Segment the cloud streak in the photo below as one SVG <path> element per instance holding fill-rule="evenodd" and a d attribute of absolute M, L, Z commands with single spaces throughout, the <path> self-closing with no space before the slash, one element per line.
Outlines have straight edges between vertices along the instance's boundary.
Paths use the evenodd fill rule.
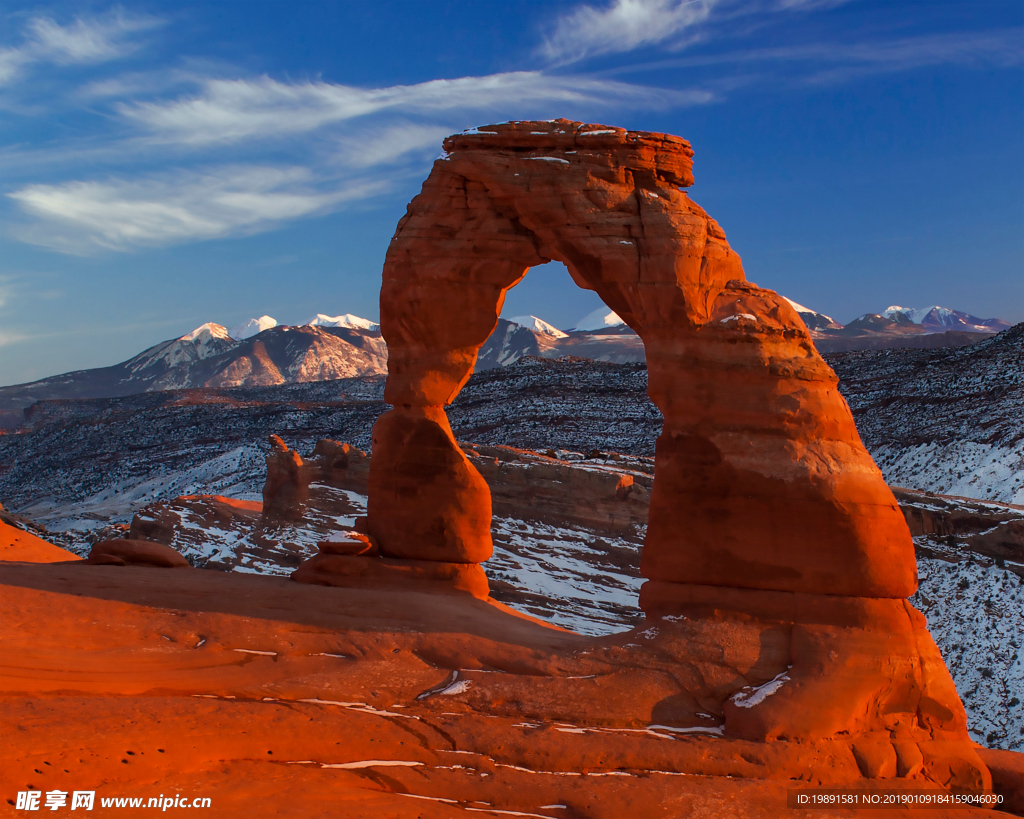
<path fill-rule="evenodd" d="M 615 0 L 610 6 L 600 9 L 589 6 L 582 6 L 559 19 L 539 50 L 542 55 L 553 62 L 572 62 L 599 55 L 632 51 L 643 46 L 652 45 L 677 38 L 685 31 L 705 21 L 720 0 Z"/>
<path fill-rule="evenodd" d="M 224 145 L 256 155 L 302 137 L 291 149 L 309 156 L 303 164 L 254 163 L 193 171 L 179 169 L 162 174 L 25 185 L 6 195 L 29 218 L 11 230 L 19 240 L 74 254 L 121 251 L 266 231 L 288 221 L 335 210 L 380 194 L 412 171 L 420 174 L 447 134 L 495 115 L 602 106 L 660 108 L 704 104 L 713 98 L 709 92 L 698 90 L 673 91 L 580 76 L 554 76 L 539 72 L 515 72 L 378 88 L 365 88 L 320 82 L 282 82 L 267 78 L 202 81 L 198 94 L 159 101 L 123 103 L 116 110 L 142 133 L 121 145 L 125 156 L 151 155 L 171 145 L 180 150 L 179 163 L 188 155 L 206 156 Z"/>
<path fill-rule="evenodd" d="M 27 339 L 29 336 L 20 332 L 5 330 L 0 330 L 0 347 L 11 345 Z"/>
<path fill-rule="evenodd" d="M 0 86 L 10 83 L 28 67 L 33 64 L 46 63 L 61 65 L 98 63 L 120 58 L 134 51 L 138 45 L 131 35 L 162 25 L 162 21 L 155 17 L 125 13 L 119 9 L 98 17 L 81 17 L 64 26 L 49 17 L 36 17 L 29 20 L 24 30 L 23 42 L 19 45 L 0 49 Z"/>
<path fill-rule="evenodd" d="M 839 82 L 868 74 L 896 72 L 931 66 L 954 65 L 969 67 L 1007 67 L 1024 63 L 1024 29 L 948 33 L 852 43 L 834 42 L 772 48 L 751 49 L 646 62 L 610 69 L 608 75 L 654 71 L 662 69 L 762 63 L 807 63 L 813 65 L 806 81 L 812 83 Z"/>
<path fill-rule="evenodd" d="M 723 98 L 730 88 L 757 82 L 762 71 L 721 71 L 702 88 L 660 88 L 613 79 L 613 75 L 670 68 L 793 63 L 802 67 L 789 75 L 803 85 L 843 82 L 865 74 L 899 71 L 928 65 L 1016 65 L 1022 61 L 1021 30 L 940 34 L 857 43 L 820 43 L 697 54 L 615 68 L 603 73 L 573 74 L 564 69 L 525 70 L 368 88 L 324 81 L 284 81 L 268 77 L 225 77 L 225 67 L 206 64 L 190 70 L 163 68 L 90 80 L 72 98 L 104 111 L 103 134 L 29 149 L 14 145 L 0 153 L 0 167 L 10 171 L 46 167 L 52 174 L 64 165 L 92 167 L 92 179 L 26 175 L 5 195 L 24 217 L 8 231 L 17 239 L 67 253 L 119 251 L 250 234 L 373 198 L 423 171 L 445 135 L 469 124 L 510 118 L 594 117 L 595 111 L 666 110 L 707 104 Z M 558 19 L 539 50 L 547 60 L 566 65 L 581 59 L 713 40 L 726 22 L 743 17 L 757 25 L 770 18 L 842 5 L 846 0 L 605 0 L 605 5 L 581 5 Z M 34 62 L 80 64 L 110 61 L 138 48 L 137 34 L 161 23 L 157 19 L 117 12 L 63 24 L 38 16 L 25 25 L 23 45 L 0 51 L 0 85 Z M 232 165 L 214 165 L 230 152 Z"/>
<path fill-rule="evenodd" d="M 664 108 L 707 103 L 712 95 L 702 90 L 676 91 L 579 76 L 556 76 L 537 71 L 523 71 L 377 88 L 366 88 L 321 82 L 283 83 L 265 76 L 258 79 L 208 80 L 198 95 L 166 101 L 125 103 L 118 106 L 119 113 L 145 130 L 154 141 L 199 146 L 304 134 L 327 125 L 392 112 L 406 114 L 432 114 L 451 112 L 519 110 L 556 104 L 642 108 Z"/>
<path fill-rule="evenodd" d="M 711 38 L 711 31 L 715 23 L 753 15 L 769 15 L 781 12 L 805 12 L 836 7 L 852 0 L 613 0 L 602 8 L 584 4 L 558 18 L 536 52 L 552 64 L 563 65 L 599 56 L 632 52 L 642 48 L 661 46 L 677 50 Z"/>
<path fill-rule="evenodd" d="M 316 186 L 310 170 L 301 167 L 235 166 L 204 173 L 184 171 L 132 179 L 116 179 L 48 185 L 32 184 L 8 195 L 26 212 L 47 223 L 20 234 L 19 238 L 66 253 L 86 254 L 97 249 L 123 250 L 188 241 L 211 239 L 269 229 L 281 222 L 321 213 L 346 201 L 365 198 L 381 190 L 384 184 L 376 180 L 351 181 L 331 189 Z"/>

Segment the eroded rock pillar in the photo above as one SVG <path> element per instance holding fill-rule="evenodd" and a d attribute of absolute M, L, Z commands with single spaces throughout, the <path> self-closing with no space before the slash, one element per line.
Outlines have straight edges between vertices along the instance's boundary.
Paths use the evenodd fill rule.
<path fill-rule="evenodd" d="M 381 327 L 389 349 L 389 372 L 384 399 L 394 407 L 375 423 L 369 483 L 368 528 L 385 556 L 457 563 L 481 563 L 492 554 L 490 494 L 486 483 L 455 442 L 443 407 L 452 401 L 472 373 L 478 349 L 495 328 L 506 290 L 520 280 L 531 265 L 542 263 L 531 238 L 515 222 L 498 212 L 483 185 L 442 169 L 432 174 L 400 223 L 387 255 L 381 297 Z"/>

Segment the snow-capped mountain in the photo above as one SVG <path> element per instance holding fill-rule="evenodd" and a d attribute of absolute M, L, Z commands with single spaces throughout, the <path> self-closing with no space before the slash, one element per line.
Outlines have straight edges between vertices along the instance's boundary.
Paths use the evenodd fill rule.
<path fill-rule="evenodd" d="M 352 314 L 346 314 L 338 316 L 329 316 L 319 313 L 303 324 L 306 326 L 339 327 L 375 331 L 379 330 L 379 324 Z"/>
<path fill-rule="evenodd" d="M 236 341 L 240 341 L 249 338 L 266 330 L 277 326 L 278 322 L 273 318 L 267 315 L 264 315 L 258 318 L 252 318 L 232 328 L 228 332 L 229 336 Z"/>
<path fill-rule="evenodd" d="M 913 324 L 921 326 L 931 332 L 942 332 L 953 330 L 981 333 L 997 333 L 1010 327 L 1009 323 L 999 318 L 982 319 L 962 311 L 954 310 L 936 305 L 922 308 L 908 308 L 894 305 L 887 308 L 881 315 L 899 322 L 901 318 Z"/>
<path fill-rule="evenodd" d="M 556 338 L 565 338 L 568 334 L 563 332 L 547 322 L 533 315 L 527 316 L 519 316 L 506 319 L 510 322 L 529 330 Z"/>
<path fill-rule="evenodd" d="M 559 332 L 558 336 L 529 327 L 519 321 L 499 319 L 496 329 L 486 341 L 479 351 L 475 370 L 478 371 L 511 365 L 525 356 L 535 356 L 545 358 L 556 358 L 562 355 L 557 342 L 567 335 Z M 550 327 L 545 321 L 540 323 Z M 527 317 L 518 317 L 522 320 Z"/>
<path fill-rule="evenodd" d="M 797 312 L 806 326 L 811 330 L 842 329 L 843 325 L 839 323 L 829 316 L 806 307 L 788 298 L 783 297 Z"/>
<path fill-rule="evenodd" d="M 570 332 L 599 332 L 603 330 L 618 328 L 626 328 L 623 320 L 614 312 L 605 307 L 601 307 L 579 320 Z M 826 315 L 806 307 L 786 297 L 787 302 L 796 310 L 808 328 L 813 330 L 826 329 L 840 329 L 844 326 Z"/>
<path fill-rule="evenodd" d="M 890 307 L 880 314 L 869 313 L 861 316 L 844 325 L 822 314 L 788 299 L 809 329 L 819 351 L 823 353 L 843 351 L 905 347 L 924 348 L 956 347 L 978 342 L 1011 326 L 1008 322 L 998 319 L 981 319 L 964 312 L 936 306 L 921 308 Z"/>
<path fill-rule="evenodd" d="M 0 427 L 21 424 L 23 408 L 47 398 L 110 398 L 165 389 L 267 385 L 386 373 L 387 350 L 378 323 L 349 313 L 336 316 L 318 313 L 301 327 L 280 326 L 270 315 L 252 318 L 230 329 L 210 321 L 178 338 L 159 343 L 119 365 L 67 373 L 27 384 L 0 387 Z M 821 352 L 899 347 L 945 347 L 974 343 L 1009 325 L 999 319 L 980 319 L 969 314 L 938 307 L 915 309 L 892 306 L 882 314 L 865 315 L 844 327 L 829 316 L 787 299 L 804 321 Z M 478 354 L 477 371 L 507 366 L 527 356 L 552 359 L 567 356 L 614 363 L 644 362 L 643 342 L 613 310 L 603 306 L 581 319 L 566 333 L 533 314 L 501 320 Z"/>
<path fill-rule="evenodd" d="M 154 346 L 124 363 L 132 373 L 170 369 L 189 365 L 195 362 L 223 353 L 234 346 L 235 342 L 223 326 L 215 323 L 206 323 L 177 339 L 173 339 Z"/>
<path fill-rule="evenodd" d="M 62 374 L 30 383 L 0 388 L 0 423 L 19 424 L 19 411 L 44 399 L 111 398 L 153 391 L 207 387 L 263 386 L 325 380 L 386 373 L 387 349 L 375 323 L 350 315 L 341 317 L 350 323 L 344 326 L 325 325 L 280 326 L 270 316 L 252 319 L 229 331 L 222 325 L 209 322 L 178 338 L 160 343 L 117 365 Z M 366 328 L 349 326 L 357 322 L 365 324 Z"/>
<path fill-rule="evenodd" d="M 606 306 L 602 306 L 588 314 L 577 322 L 570 332 L 590 332 L 599 331 L 611 328 L 623 327 L 625 322 L 613 311 Z"/>
<path fill-rule="evenodd" d="M 643 344 L 639 337 L 605 307 L 602 318 L 588 323 L 599 325 L 595 330 L 572 329 L 568 334 L 558 330 L 548 323 L 533 316 L 500 319 L 495 330 L 480 349 L 477 360 L 476 371 L 511 365 L 525 356 L 553 359 L 568 356 L 615 363 L 639 363 L 645 360 Z M 606 325 L 598 323 L 605 318 L 609 321 Z"/>

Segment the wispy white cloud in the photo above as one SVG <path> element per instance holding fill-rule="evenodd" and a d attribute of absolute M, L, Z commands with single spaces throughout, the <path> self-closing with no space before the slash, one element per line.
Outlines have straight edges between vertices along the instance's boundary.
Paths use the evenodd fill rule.
<path fill-rule="evenodd" d="M 824 8 L 833 8 L 850 3 L 853 0 L 775 0 L 774 7 L 780 10 L 805 10 L 809 11 Z"/>
<path fill-rule="evenodd" d="M 136 49 L 139 43 L 132 36 L 160 25 L 164 22 L 156 17 L 127 13 L 119 8 L 100 16 L 77 18 L 65 26 L 49 17 L 36 17 L 29 20 L 24 30 L 21 44 L 0 49 L 0 85 L 8 84 L 27 67 L 36 63 L 51 63 L 60 65 L 98 63 L 123 57 Z"/>
<path fill-rule="evenodd" d="M 128 180 L 116 179 L 48 185 L 34 184 L 8 194 L 26 212 L 42 221 L 18 231 L 19 239 L 69 253 L 84 254 L 97 249 L 123 250 L 263 231 L 284 221 L 319 213 L 348 201 L 365 198 L 379 192 L 385 183 L 369 180 L 347 182 L 331 189 L 316 185 L 310 170 L 301 167 L 237 166 L 208 172 L 177 172 Z"/>
<path fill-rule="evenodd" d="M 838 82 L 858 75 L 946 63 L 1015 65 L 1021 61 L 1020 30 L 1006 32 L 939 34 L 860 43 L 801 45 L 704 54 L 621 67 L 603 74 L 570 74 L 553 69 L 509 72 L 372 88 L 319 81 L 283 81 L 267 77 L 225 78 L 225 66 L 162 68 L 100 79 L 79 89 L 78 99 L 113 109 L 121 121 L 115 138 L 112 131 L 97 140 L 0 151 L 1 168 L 35 163 L 52 174 L 64 164 L 110 168 L 111 176 L 45 184 L 26 174 L 20 187 L 7 195 L 25 217 L 8 230 L 18 239 L 70 253 L 117 251 L 254 233 L 370 198 L 414 174 L 419 175 L 445 135 L 466 125 L 510 117 L 593 116 L 595 111 L 656 110 L 705 104 L 725 96 L 735 85 L 756 81 L 758 71 L 724 72 L 701 88 L 667 89 L 613 80 L 611 74 L 671 67 L 776 62 L 803 63 L 796 81 L 810 83 Z M 655 44 L 669 49 L 714 34 L 722 21 L 744 15 L 793 13 L 840 5 L 849 0 L 606 0 L 605 6 L 580 6 L 559 19 L 541 48 L 547 59 L 565 64 L 581 58 L 628 51 L 647 55 Z M 0 53 L 0 79 L 7 58 L 86 62 L 113 59 L 136 46 L 135 34 L 160 22 L 119 12 L 63 25 L 39 16 L 27 25 L 24 45 Z M 213 166 L 229 145 L 234 165 Z M 171 162 L 182 167 L 162 173 L 148 173 Z M 140 165 L 148 172 L 129 176 L 124 169 Z M 201 170 L 186 168 L 196 160 L 206 163 Z"/>
<path fill-rule="evenodd" d="M 395 163 L 417 152 L 436 155 L 444 138 L 457 129 L 447 125 L 421 124 L 404 122 L 372 129 L 364 129 L 362 133 L 347 135 L 338 140 L 338 150 L 334 158 L 338 164 L 354 168 L 364 168 Z"/>
<path fill-rule="evenodd" d="M 130 35 L 149 29 L 160 23 L 158 19 L 146 16 L 127 15 L 120 9 L 105 17 L 88 19 L 78 18 L 70 25 L 60 25 L 51 18 L 41 17 L 32 19 L 28 24 L 29 46 L 38 56 L 62 63 L 83 63 L 100 62 L 121 57 L 135 49 L 135 44 L 128 39 Z"/>
<path fill-rule="evenodd" d="M 506 111 L 559 105 L 576 105 L 663 108 L 708 102 L 711 94 L 698 90 L 666 90 L 580 76 L 556 76 L 534 70 L 436 80 L 412 85 L 367 88 L 320 82 L 283 83 L 270 78 L 207 81 L 198 95 L 166 101 L 125 103 L 117 107 L 121 114 L 146 129 L 154 140 L 184 144 L 203 145 L 305 133 L 327 125 L 383 113 L 420 114 L 457 111 Z"/>
<path fill-rule="evenodd" d="M 911 70 L 929 66 L 952 65 L 975 67 L 1020 65 L 1024 60 L 1024 28 L 990 32 L 956 32 L 851 44 L 832 44 L 821 47 L 819 54 L 808 57 L 818 62 L 819 68 L 806 79 L 815 84 L 840 83 L 866 75 Z"/>
<path fill-rule="evenodd" d="M 271 229 L 284 222 L 337 209 L 349 203 L 377 195 L 412 172 L 420 175 L 446 135 L 468 124 L 478 124 L 496 112 L 503 118 L 511 111 L 538 114 L 602 106 L 664 108 L 706 103 L 712 99 L 710 92 L 662 90 L 605 79 L 551 76 L 538 72 L 519 72 L 370 89 L 319 82 L 283 83 L 269 78 L 203 81 L 198 95 L 155 102 L 122 104 L 119 109 L 128 122 L 143 128 L 143 136 L 123 141 L 124 155 L 135 160 L 175 146 L 179 165 L 192 156 L 205 156 L 225 145 L 258 156 L 269 147 L 278 150 L 290 137 L 305 136 L 298 151 L 307 157 L 301 165 L 257 164 L 192 171 L 181 169 L 162 174 L 25 185 L 7 195 L 27 218 L 9 229 L 20 240 L 71 253 L 89 253 L 102 249 L 118 251 L 251 233 Z M 317 140 L 308 140 L 308 134 L 324 128 Z M 388 165 L 387 174 L 367 172 Z M 25 158 L 24 152 L 14 153 L 10 162 Z"/>
<path fill-rule="evenodd" d="M 687 30 L 706 20 L 720 0 L 615 0 L 612 4 L 603 8 L 584 5 L 557 20 L 553 30 L 545 39 L 540 49 L 542 55 L 553 62 L 570 62 L 597 55 L 628 52 L 644 46 L 657 44 L 680 37 Z"/>
<path fill-rule="evenodd" d="M 763 18 L 761 23 L 781 12 L 808 12 L 842 6 L 854 0 L 608 0 L 603 6 L 581 5 L 558 18 L 538 49 L 540 55 L 552 63 L 564 65 L 597 56 L 633 52 L 640 49 L 657 47 L 676 50 L 725 36 L 724 27 L 732 26 L 740 18 Z"/>
<path fill-rule="evenodd" d="M 838 82 L 873 73 L 889 73 L 929 66 L 954 65 L 981 67 L 990 66 L 1007 67 L 1024 62 L 1024 28 L 991 31 L 927 34 L 910 37 L 849 43 L 839 42 L 805 44 L 793 46 L 748 49 L 643 62 L 609 70 L 607 74 L 622 74 L 653 71 L 661 69 L 752 63 L 803 63 L 812 65 L 804 80 L 813 83 Z"/>

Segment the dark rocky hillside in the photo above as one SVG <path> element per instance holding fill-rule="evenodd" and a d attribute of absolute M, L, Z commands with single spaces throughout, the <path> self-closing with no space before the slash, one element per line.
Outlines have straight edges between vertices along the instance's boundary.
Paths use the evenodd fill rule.
<path fill-rule="evenodd" d="M 112 399 L 41 401 L 32 407 L 26 428 L 0 436 L 0 501 L 17 510 L 47 499 L 57 503 L 79 501 L 116 483 L 121 489 L 160 474 L 186 470 L 243 447 L 256 453 L 270 434 L 278 434 L 301 451 L 311 450 L 319 438 L 335 438 L 369 450 L 372 423 L 384 408 L 382 375 L 332 381 L 262 387 L 162 391 Z M 853 409 L 861 435 L 893 485 L 1020 503 L 1024 430 L 1024 324 L 986 341 L 970 347 L 934 351 L 907 349 L 834 354 L 827 357 L 841 378 L 841 389 Z M 486 444 L 504 444 L 533 450 L 608 451 L 651 456 L 661 423 L 660 414 L 646 396 L 646 367 L 642 364 L 614 364 L 567 358 L 556 360 L 527 358 L 511 366 L 489 369 L 473 376 L 450 410 L 451 425 L 459 439 Z"/>
<path fill-rule="evenodd" d="M 826 357 L 841 379 L 841 389 L 854 413 L 859 433 L 891 483 L 953 494 L 1024 504 L 1024 324 L 1020 324 L 973 346 L 935 350 L 887 350 L 838 353 Z"/>

